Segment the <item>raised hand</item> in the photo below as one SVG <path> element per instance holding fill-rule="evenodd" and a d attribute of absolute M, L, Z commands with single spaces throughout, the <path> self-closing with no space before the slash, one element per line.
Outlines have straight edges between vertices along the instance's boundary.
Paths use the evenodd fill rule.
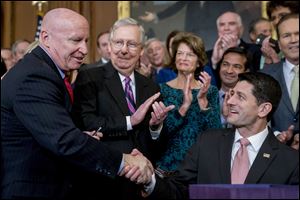
<path fill-rule="evenodd" d="M 277 138 L 280 142 L 285 143 L 291 139 L 292 139 L 293 135 L 294 126 L 292 125 L 290 125 L 286 131 L 282 131 L 278 136 L 277 134 Z"/>
<path fill-rule="evenodd" d="M 270 40 L 271 36 L 270 36 L 268 37 L 267 37 L 263 40 L 261 50 L 262 54 L 265 58 L 265 63 L 269 64 L 276 63 L 280 62 L 280 58 L 279 57 L 274 49 L 274 44 L 270 43 Z"/>
<path fill-rule="evenodd" d="M 222 109 L 222 113 L 224 118 L 227 119 L 227 117 L 229 113 L 229 107 L 227 101 L 229 100 L 230 96 L 230 91 L 232 90 L 229 90 L 229 91 L 225 93 L 225 96 L 223 102 Z"/>
<path fill-rule="evenodd" d="M 295 134 L 293 141 L 291 145 L 291 147 L 297 150 L 299 150 L 299 133 Z"/>
<path fill-rule="evenodd" d="M 139 124 L 145 117 L 150 107 L 153 103 L 160 95 L 160 93 L 158 92 L 149 98 L 141 105 L 139 107 L 136 111 L 130 118 L 132 126 Z"/>
<path fill-rule="evenodd" d="M 211 78 L 209 74 L 206 72 L 201 72 L 199 77 L 200 79 L 200 83 L 201 87 L 197 95 L 198 103 L 201 109 L 201 110 L 205 110 L 208 104 L 207 96 L 208 90 L 210 86 L 211 82 Z"/>
<path fill-rule="evenodd" d="M 213 51 L 212 57 L 211 60 L 214 68 L 216 65 L 221 59 L 225 51 L 229 48 L 237 46 L 238 42 L 238 37 L 235 35 L 230 34 L 226 34 L 224 35 L 219 37 L 214 46 Z"/>
<path fill-rule="evenodd" d="M 159 102 L 155 102 L 152 104 L 153 112 L 151 112 L 151 118 L 149 122 L 149 126 L 155 126 L 160 125 L 164 121 L 167 116 L 168 112 L 173 109 L 174 109 L 175 106 L 173 105 L 171 105 L 167 107 L 161 101 Z"/>
<path fill-rule="evenodd" d="M 190 73 L 186 75 L 185 74 L 186 80 L 184 84 L 183 91 L 183 103 L 179 109 L 179 114 L 180 112 L 181 116 L 185 116 L 190 106 L 193 99 L 192 94 L 191 86 L 191 82 L 193 74 L 191 73 Z"/>

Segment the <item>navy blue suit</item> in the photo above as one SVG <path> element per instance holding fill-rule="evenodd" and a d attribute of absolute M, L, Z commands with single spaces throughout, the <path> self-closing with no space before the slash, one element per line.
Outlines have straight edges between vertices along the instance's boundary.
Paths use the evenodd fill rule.
<path fill-rule="evenodd" d="M 273 115 L 271 122 L 272 126 L 273 129 L 277 131 L 286 131 L 290 125 L 294 125 L 294 130 L 299 132 L 299 98 L 296 110 L 294 110 L 291 101 L 286 84 L 283 71 L 283 61 L 284 63 L 283 59 L 281 62 L 265 66 L 262 72 L 270 75 L 276 79 L 279 83 L 281 87 L 282 93 L 282 97 L 280 103 L 278 107 Z"/>
<path fill-rule="evenodd" d="M 31 199 L 35 198 L 40 199 L 59 199 L 66 198 L 72 191 L 72 179 L 76 179 L 77 175 L 71 173 L 72 169 L 79 168 L 101 175 L 109 177 L 115 177 L 119 169 L 122 158 L 122 153 L 111 149 L 106 145 L 87 135 L 76 128 L 69 114 L 71 107 L 70 99 L 62 78 L 58 70 L 52 60 L 42 48 L 38 47 L 28 54 L 8 72 L 1 82 L 1 177 L 1 199 L 26 198 Z"/>

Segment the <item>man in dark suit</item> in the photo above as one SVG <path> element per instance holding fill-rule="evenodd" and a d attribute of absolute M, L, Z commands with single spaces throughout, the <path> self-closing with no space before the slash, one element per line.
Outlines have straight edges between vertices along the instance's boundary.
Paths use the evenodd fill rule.
<path fill-rule="evenodd" d="M 97 130 L 99 127 L 103 133 L 102 141 L 117 150 L 130 153 L 133 148 L 137 148 L 153 162 L 155 162 L 156 152 L 160 150 L 157 138 L 162 130 L 162 123 L 168 112 L 174 106 L 165 107 L 162 102 L 155 102 L 152 107 L 153 109 L 152 113 L 143 111 L 144 102 L 152 96 L 159 92 L 159 86 L 149 79 L 134 71 L 141 54 L 145 39 L 143 27 L 131 18 L 126 18 L 115 22 L 110 33 L 110 43 L 111 61 L 102 67 L 94 68 L 82 71 L 78 75 L 75 86 L 75 100 L 73 110 L 75 120 L 83 130 Z M 113 199 L 136 199 L 138 188 L 127 180 L 122 177 L 116 181 L 112 181 L 107 179 L 101 183 L 97 180 L 93 180 L 92 176 L 87 176 L 83 177 L 84 183 L 92 183 L 86 185 L 87 190 L 91 191 L 95 190 L 99 196 L 108 196 Z M 132 97 L 126 92 L 130 86 Z M 120 188 L 120 192 L 114 192 L 116 188 Z M 130 78 L 129 86 L 126 82 Z"/>
<path fill-rule="evenodd" d="M 208 59 L 208 65 L 213 68 L 213 70 L 216 70 L 217 64 L 221 59 L 224 53 L 228 48 L 235 47 L 239 47 L 244 49 L 252 57 L 249 69 L 252 73 L 259 70 L 261 54 L 260 47 L 254 44 L 247 43 L 241 39 L 244 29 L 241 17 L 238 13 L 232 12 L 225 12 L 219 16 L 216 22 L 218 31 L 218 38 L 215 43 L 213 49 L 206 52 Z M 217 82 L 219 85 L 220 80 L 219 76 L 216 71 L 215 72 Z"/>
<path fill-rule="evenodd" d="M 168 179 L 161 179 L 153 175 L 151 181 L 148 180 L 144 193 L 145 196 L 150 195 L 154 199 L 179 199 L 188 198 L 188 184 L 224 184 L 237 183 L 232 173 L 237 155 L 240 152 L 239 147 L 244 148 L 245 156 L 247 156 L 247 171 L 238 183 L 243 184 L 299 184 L 299 153 L 295 150 L 277 140 L 270 128 L 268 128 L 267 123 L 278 106 L 281 96 L 281 90 L 278 82 L 271 76 L 261 73 L 248 72 L 239 74 L 239 80 L 236 85 L 230 92 L 226 94 L 226 98 L 228 109 L 227 120 L 237 128 L 225 129 L 209 130 L 201 135 L 189 151 L 185 159 L 174 176 Z M 248 140 L 248 146 L 241 147 L 240 140 Z"/>
<path fill-rule="evenodd" d="M 294 84 L 298 84 L 298 89 L 294 92 L 298 92 L 298 99 L 297 96 L 294 102 L 292 100 L 292 90 L 293 80 L 296 75 L 294 68 L 299 67 L 299 14 L 288 14 L 280 20 L 277 26 L 277 32 L 279 45 L 282 52 L 285 58 L 281 62 L 269 65 L 265 65 L 264 69 L 261 71 L 272 76 L 278 81 L 283 92 L 283 95 L 279 105 L 271 120 L 271 124 L 274 131 L 278 131 L 289 137 L 290 139 L 293 134 L 299 134 L 299 78 Z M 297 147 L 299 149 L 299 142 Z M 299 76 L 299 70 L 298 72 L 298 78 Z"/>
<path fill-rule="evenodd" d="M 76 179 L 78 175 L 69 173 L 76 168 L 92 172 L 95 176 L 99 175 L 114 178 L 122 171 L 123 167 L 128 166 L 138 169 L 137 174 L 142 173 L 141 181 L 151 175 L 147 168 L 152 169 L 150 162 L 143 156 L 135 157 L 128 154 L 124 154 L 98 141 L 99 137 L 94 138 L 76 128 L 70 116 L 71 104 L 71 97 L 64 82 L 65 73 L 78 68 L 87 54 L 87 43 L 89 32 L 89 25 L 87 20 L 82 16 L 71 10 L 63 8 L 58 8 L 50 11 L 44 16 L 40 37 L 40 45 L 27 55 L 11 69 L 1 81 L 1 154 L 0 158 L 1 178 L 1 199 L 67 199 L 72 192 L 72 179 Z M 155 99 L 155 96 L 145 104 L 145 112 L 149 108 Z M 98 134 L 94 131 L 88 134 Z"/>

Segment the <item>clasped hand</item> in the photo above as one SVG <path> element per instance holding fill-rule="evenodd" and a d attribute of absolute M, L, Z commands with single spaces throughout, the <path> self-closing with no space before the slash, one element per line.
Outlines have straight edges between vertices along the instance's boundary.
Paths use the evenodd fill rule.
<path fill-rule="evenodd" d="M 125 165 L 119 175 L 124 176 L 137 184 L 146 184 L 150 183 L 153 172 L 154 174 L 154 169 L 151 163 L 141 152 L 136 149 L 133 149 L 131 153 L 132 154 L 123 154 L 124 162 Z"/>

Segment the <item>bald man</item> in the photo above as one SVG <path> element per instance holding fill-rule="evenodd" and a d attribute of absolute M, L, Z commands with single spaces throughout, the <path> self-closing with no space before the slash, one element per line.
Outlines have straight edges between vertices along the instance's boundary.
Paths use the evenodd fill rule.
<path fill-rule="evenodd" d="M 76 178 L 76 174 L 71 174 L 72 169 L 78 168 L 99 175 L 113 178 L 121 174 L 123 167 L 131 166 L 136 169 L 136 173 L 142 175 L 141 181 L 151 176 L 152 164 L 143 156 L 125 154 L 113 149 L 99 141 L 100 133 L 93 131 L 84 133 L 75 127 L 70 116 L 72 93 L 68 91 L 64 82 L 65 74 L 70 71 L 78 69 L 88 52 L 87 45 L 89 34 L 89 25 L 87 20 L 82 16 L 71 10 L 59 7 L 48 12 L 44 17 L 39 41 L 40 45 L 27 55 L 10 70 L 1 82 L 1 159 L 0 163 L 1 175 L 1 199 L 67 199 L 72 191 L 72 179 Z M 158 93 L 148 99 L 141 108 L 147 110 L 158 96 Z"/>

